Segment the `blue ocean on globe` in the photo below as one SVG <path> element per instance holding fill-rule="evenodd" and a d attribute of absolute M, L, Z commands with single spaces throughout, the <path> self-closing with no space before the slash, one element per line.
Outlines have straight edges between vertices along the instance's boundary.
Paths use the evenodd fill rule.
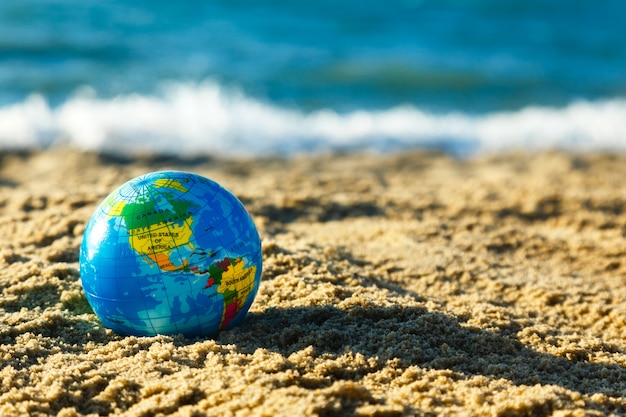
<path fill-rule="evenodd" d="M 253 221 L 243 205 L 234 195 L 214 181 L 195 174 L 177 171 L 162 171 L 147 174 L 129 181 L 113 192 L 100 204 L 87 224 L 80 252 L 80 269 L 82 284 L 88 301 L 96 314 L 105 325 L 122 334 L 144 335 L 167 334 L 182 334 L 188 336 L 210 336 L 231 328 L 244 318 L 258 291 L 262 272 L 262 255 L 260 238 Z"/>

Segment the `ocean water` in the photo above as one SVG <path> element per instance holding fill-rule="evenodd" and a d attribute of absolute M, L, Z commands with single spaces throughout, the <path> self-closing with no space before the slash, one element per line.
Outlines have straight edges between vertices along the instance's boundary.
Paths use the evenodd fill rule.
<path fill-rule="evenodd" d="M 459 155 L 527 149 L 605 150 L 626 151 L 626 1 L 620 0 L 375 0 L 185 0 L 177 2 L 161 0 L 8 0 L 0 2 L 0 149 L 39 149 L 61 144 L 92 150 L 123 153 L 212 154 L 239 156 L 361 150 L 395 151 L 412 148 L 437 148 Z"/>

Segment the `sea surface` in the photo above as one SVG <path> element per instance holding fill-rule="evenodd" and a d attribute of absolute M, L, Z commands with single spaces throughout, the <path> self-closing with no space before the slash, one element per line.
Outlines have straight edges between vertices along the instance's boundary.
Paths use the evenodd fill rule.
<path fill-rule="evenodd" d="M 626 0 L 185 0 L 4 0 L 0 2 L 0 149 L 37 149 L 60 145 L 117 153 L 215 154 L 231 156 L 278 155 L 332 151 L 395 151 L 413 148 L 436 148 L 458 155 L 505 151 L 553 149 L 626 151 Z"/>

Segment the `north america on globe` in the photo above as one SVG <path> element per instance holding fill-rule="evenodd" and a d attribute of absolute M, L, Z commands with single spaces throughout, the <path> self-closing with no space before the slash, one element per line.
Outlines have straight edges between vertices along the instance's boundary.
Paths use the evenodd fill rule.
<path fill-rule="evenodd" d="M 181 333 L 189 335 L 213 334 L 235 324 L 244 317 L 256 294 L 260 282 L 262 257 L 258 232 L 245 208 L 232 194 L 215 182 L 195 174 L 173 171 L 151 173 L 131 180 L 107 197 L 93 215 L 86 229 L 81 252 L 81 276 L 87 299 L 96 313 L 105 324 L 123 334 L 164 334 Z"/>

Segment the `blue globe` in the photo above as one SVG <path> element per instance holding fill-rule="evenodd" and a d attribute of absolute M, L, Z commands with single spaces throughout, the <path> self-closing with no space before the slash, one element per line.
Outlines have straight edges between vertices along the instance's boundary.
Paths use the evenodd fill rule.
<path fill-rule="evenodd" d="M 212 336 L 225 329 L 230 329 L 244 317 L 253 302 L 260 284 L 262 269 L 262 254 L 260 238 L 254 223 L 243 205 L 234 195 L 214 181 L 195 174 L 177 171 L 162 171 L 143 175 L 129 181 L 113 192 L 99 205 L 86 226 L 80 252 L 80 274 L 86 297 L 94 312 L 104 324 L 118 333 L 130 335 L 182 334 L 186 336 Z"/>

